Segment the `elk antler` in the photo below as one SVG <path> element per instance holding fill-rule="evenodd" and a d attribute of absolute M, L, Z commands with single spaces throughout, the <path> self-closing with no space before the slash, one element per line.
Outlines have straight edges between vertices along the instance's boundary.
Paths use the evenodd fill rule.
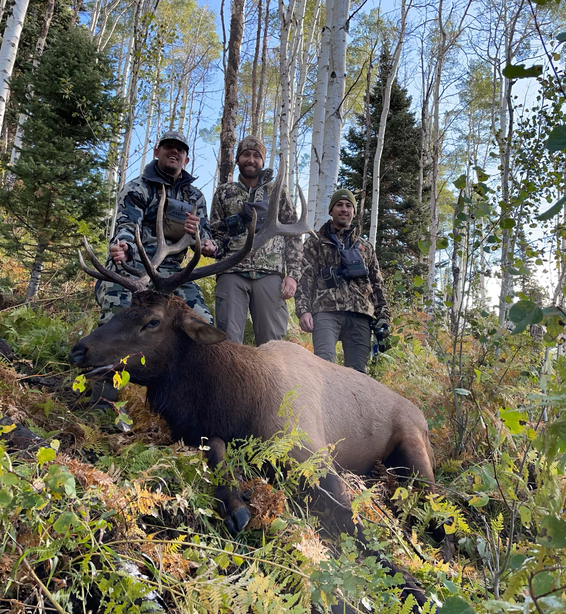
<path fill-rule="evenodd" d="M 156 291 L 169 294 L 188 281 L 194 281 L 208 276 L 220 274 L 239 264 L 251 251 L 255 251 L 271 238 L 278 234 L 285 236 L 299 236 L 305 233 L 313 233 L 306 221 L 307 213 L 307 204 L 300 188 L 299 193 L 302 209 L 299 221 L 291 224 L 283 224 L 278 221 L 279 206 L 283 188 L 283 179 L 285 175 L 285 163 L 282 161 L 269 202 L 265 223 L 260 231 L 255 235 L 257 214 L 254 209 L 245 244 L 238 252 L 215 263 L 195 269 L 201 254 L 199 233 L 195 234 L 194 255 L 184 269 L 167 277 L 158 274 L 157 268 L 168 255 L 176 254 L 186 249 L 192 240 L 192 236 L 187 233 L 175 244 L 169 246 L 165 241 L 163 229 L 163 215 L 165 199 L 165 187 L 163 187 L 158 209 L 156 224 L 157 244 L 156 252 L 150 261 L 141 241 L 139 226 L 135 231 L 135 240 L 145 272 L 121 261 L 123 268 L 138 279 L 127 278 L 103 266 L 97 259 L 85 238 L 85 248 L 96 270 L 87 267 L 80 252 L 79 257 L 81 268 L 95 278 L 118 283 L 132 292 L 146 290 L 150 279 Z"/>
<path fill-rule="evenodd" d="M 301 202 L 301 216 L 297 223 L 283 224 L 279 221 L 279 209 L 281 197 L 283 189 L 283 183 L 286 172 L 286 164 L 283 158 L 281 158 L 280 167 L 269 202 L 268 210 L 266 215 L 266 219 L 262 228 L 255 236 L 253 248 L 255 251 L 270 239 L 276 235 L 289 236 L 295 236 L 308 233 L 314 234 L 307 222 L 307 217 L 308 211 L 307 204 L 300 186 L 297 185 Z"/>

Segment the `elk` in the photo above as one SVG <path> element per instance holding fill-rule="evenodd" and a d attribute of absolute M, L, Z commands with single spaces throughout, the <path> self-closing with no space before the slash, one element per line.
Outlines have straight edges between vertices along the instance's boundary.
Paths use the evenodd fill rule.
<path fill-rule="evenodd" d="M 79 253 L 82 268 L 95 277 L 119 282 L 134 293 L 131 306 L 78 342 L 70 351 L 70 361 L 93 380 L 124 368 L 122 358 L 128 354 L 127 368 L 132 382 L 146 386 L 150 409 L 163 415 L 174 437 L 194 447 L 206 442 L 208 463 L 213 467 L 222 466 L 227 442 L 252 436 L 268 438 L 284 429 L 286 418 L 278 413 L 286 393 L 295 391 L 291 409 L 300 429 L 307 434 L 314 451 L 336 444 L 333 464 L 361 475 L 368 475 L 379 460 L 396 467 L 405 467 L 408 475 L 417 474 L 433 485 L 433 459 L 425 417 L 418 407 L 365 374 L 322 360 L 299 345 L 284 341 L 271 341 L 258 348 L 227 342 L 225 334 L 200 318 L 177 296 L 168 296 L 179 284 L 226 270 L 251 250 L 278 233 L 287 235 L 307 233 L 305 202 L 301 192 L 302 217 L 296 224 L 282 225 L 278 222 L 278 205 L 282 187 L 282 175 L 280 171 L 272 194 L 266 223 L 254 239 L 255 217 L 250 229 L 246 246 L 230 259 L 195 269 L 201 252 L 198 237 L 193 258 L 184 270 L 167 278 L 159 278 L 157 267 L 166 254 L 179 249 L 178 245 L 166 246 L 161 222 L 157 226 L 159 248 L 150 262 L 136 231 L 136 241 L 146 272 L 124 267 L 139 279 L 128 279 L 104 268 L 98 261 L 85 240 L 85 246 L 96 270 L 88 268 Z M 320 480 L 320 493 L 333 503 L 335 521 L 342 530 L 363 539 L 352 520 L 348 496 L 339 477 L 330 473 Z M 227 528 L 234 534 L 245 527 L 252 515 L 237 487 L 219 486 L 216 493 Z M 405 588 L 413 593 L 420 604 L 424 603 L 424 594 L 409 581 Z M 304 461 L 310 453 L 303 447 L 292 452 L 297 461 Z M 154 290 L 144 290 L 149 279 L 153 282 Z M 163 196 L 157 219 L 162 220 Z"/>

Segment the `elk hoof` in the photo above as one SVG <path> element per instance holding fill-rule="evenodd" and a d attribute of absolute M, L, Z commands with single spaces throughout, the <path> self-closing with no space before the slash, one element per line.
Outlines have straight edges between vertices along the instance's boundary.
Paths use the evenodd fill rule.
<path fill-rule="evenodd" d="M 235 536 L 246 527 L 251 518 L 251 512 L 246 503 L 245 495 L 235 488 L 223 486 L 216 488 L 216 497 L 221 502 L 220 511 L 223 517 L 225 524 L 231 535 Z"/>
<path fill-rule="evenodd" d="M 251 518 L 251 513 L 248 507 L 244 506 L 239 508 L 223 519 L 227 528 L 231 535 L 235 536 L 246 527 Z"/>

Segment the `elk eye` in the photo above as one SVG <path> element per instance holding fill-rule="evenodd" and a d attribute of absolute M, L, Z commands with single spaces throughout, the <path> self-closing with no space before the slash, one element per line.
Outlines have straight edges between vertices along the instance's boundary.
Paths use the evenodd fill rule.
<path fill-rule="evenodd" d="M 158 319 L 152 319 L 143 327 L 144 329 L 149 328 L 153 328 L 157 327 L 160 323 L 160 320 Z"/>

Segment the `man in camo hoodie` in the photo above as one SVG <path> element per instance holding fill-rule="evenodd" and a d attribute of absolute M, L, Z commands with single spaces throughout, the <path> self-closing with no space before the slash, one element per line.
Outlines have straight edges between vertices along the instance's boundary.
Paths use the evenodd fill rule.
<path fill-rule="evenodd" d="M 111 242 L 107 264 L 127 276 L 120 266 L 122 260 L 139 268 L 143 268 L 135 242 L 135 228 L 139 227 L 143 245 L 150 259 L 155 253 L 157 244 L 156 229 L 157 212 L 162 188 L 166 191 L 167 198 L 164 219 L 164 230 L 167 243 L 173 243 L 180 239 L 185 232 L 193 235 L 199 230 L 203 255 L 212 256 L 214 249 L 210 232 L 204 196 L 193 184 L 194 178 L 184 168 L 188 161 L 188 143 L 185 136 L 177 132 L 166 132 L 161 137 L 154 151 L 155 159 L 146 166 L 141 176 L 127 183 L 118 195 L 118 210 L 115 234 Z M 96 298 L 102 308 L 98 324 L 104 324 L 123 309 L 131 304 L 131 293 L 120 285 L 110 282 L 97 283 Z M 199 315 L 212 324 L 212 317 L 205 303 L 199 286 L 194 282 L 186 282 L 175 292 Z M 186 250 L 178 254 L 168 256 L 157 269 L 162 275 L 170 275 L 180 270 L 182 261 L 186 254 Z"/>
<path fill-rule="evenodd" d="M 270 340 L 283 338 L 287 331 L 288 314 L 286 300 L 294 296 L 300 271 L 302 246 L 300 237 L 288 237 L 275 236 L 238 265 L 217 277 L 215 308 L 216 326 L 226 332 L 229 340 L 242 344 L 248 309 L 251 314 L 256 342 L 258 346 Z M 211 216 L 211 232 L 216 245 L 216 258 L 223 258 L 240 249 L 245 242 L 253 210 L 257 212 L 256 232 L 260 230 L 264 222 L 269 198 L 274 186 L 272 168 L 264 169 L 266 150 L 262 142 L 254 136 L 246 136 L 237 147 L 236 160 L 240 173 L 237 181 L 227 183 L 218 187 L 212 201 Z M 279 219 L 283 223 L 291 223 L 297 220 L 296 212 L 290 200 L 288 192 L 284 189 L 281 197 Z"/>
<path fill-rule="evenodd" d="M 382 340 L 389 334 L 389 312 L 385 297 L 382 277 L 374 249 L 369 242 L 362 238 L 352 224 L 356 211 L 356 201 L 350 190 L 340 189 L 332 195 L 329 207 L 330 220 L 325 223 L 317 233 L 317 238 L 309 237 L 304 246 L 302 264 L 302 274 L 295 298 L 295 308 L 301 328 L 306 332 L 312 332 L 314 353 L 332 363 L 335 359 L 335 347 L 338 340 L 342 341 L 345 365 L 365 373 L 371 346 L 371 326 L 373 322 Z"/>

